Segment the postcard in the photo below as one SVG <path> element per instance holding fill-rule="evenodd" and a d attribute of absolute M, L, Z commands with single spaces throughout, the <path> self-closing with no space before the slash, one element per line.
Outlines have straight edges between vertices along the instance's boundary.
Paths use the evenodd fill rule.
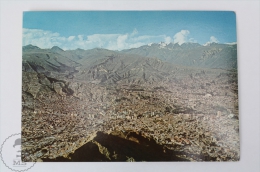
<path fill-rule="evenodd" d="M 21 157 L 24 162 L 99 162 L 188 161 L 196 162 L 203 161 L 238 161 L 240 157 L 238 93 L 236 14 L 231 11 L 28 11 L 23 13 L 22 81 L 22 110 Z"/>

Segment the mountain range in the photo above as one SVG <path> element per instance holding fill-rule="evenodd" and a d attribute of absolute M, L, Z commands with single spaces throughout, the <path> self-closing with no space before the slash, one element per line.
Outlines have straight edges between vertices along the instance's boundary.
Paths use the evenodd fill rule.
<path fill-rule="evenodd" d="M 50 49 L 41 49 L 37 46 L 29 45 L 23 47 L 23 71 L 35 71 L 38 73 L 42 73 L 49 77 L 58 78 L 56 77 L 67 79 L 86 80 L 92 82 L 109 84 L 112 83 L 149 83 L 172 79 L 186 74 L 193 73 L 201 69 L 209 71 L 215 69 L 229 70 L 236 69 L 237 65 L 237 45 L 230 45 L 213 43 L 206 46 L 201 45 L 197 43 L 185 43 L 181 45 L 170 43 L 171 44 L 161 43 L 157 44 L 153 44 L 145 45 L 138 48 L 134 48 L 120 51 L 115 51 L 98 48 L 87 50 L 80 49 L 72 50 L 64 50 L 56 46 L 55 46 Z"/>
<path fill-rule="evenodd" d="M 155 44 L 145 45 L 138 48 L 129 49 L 121 51 L 128 54 L 136 54 L 147 57 L 156 57 L 163 61 L 172 63 L 180 65 L 197 67 L 206 68 L 219 68 L 224 69 L 237 68 L 237 44 L 232 45 L 212 43 L 205 46 L 201 45 L 197 43 L 183 43 L 182 45 L 170 43 L 170 44 L 161 43 Z"/>

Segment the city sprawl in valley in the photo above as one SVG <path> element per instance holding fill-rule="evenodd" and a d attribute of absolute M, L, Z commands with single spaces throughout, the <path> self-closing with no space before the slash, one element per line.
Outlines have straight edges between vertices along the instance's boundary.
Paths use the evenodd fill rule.
<path fill-rule="evenodd" d="M 170 161 L 238 161 L 240 156 L 239 147 L 238 81 L 237 76 L 237 44 L 227 44 L 213 43 L 206 45 L 201 45 L 197 43 L 169 44 L 160 42 L 120 51 L 114 51 L 101 48 L 97 48 L 86 50 L 81 49 L 69 50 L 64 50 L 56 46 L 49 49 L 43 49 L 33 45 L 23 46 L 22 71 L 22 158 L 26 162 L 35 161 Z"/>

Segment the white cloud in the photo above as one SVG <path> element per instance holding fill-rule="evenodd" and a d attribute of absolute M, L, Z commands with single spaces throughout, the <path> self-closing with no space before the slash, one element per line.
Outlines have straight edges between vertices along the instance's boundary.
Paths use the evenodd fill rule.
<path fill-rule="evenodd" d="M 207 46 L 210 45 L 212 43 L 218 43 L 219 42 L 217 38 L 215 36 L 211 36 L 210 39 L 211 40 L 207 42 L 203 45 L 205 46 Z"/>
<path fill-rule="evenodd" d="M 84 36 L 83 35 L 79 35 L 77 36 L 80 41 L 83 41 L 84 40 Z"/>
<path fill-rule="evenodd" d="M 138 32 L 136 28 L 135 28 L 131 34 L 130 36 L 134 36 L 138 34 Z"/>
<path fill-rule="evenodd" d="M 218 43 L 219 42 L 217 38 L 213 36 L 210 37 L 210 42 L 212 43 L 215 42 L 213 43 Z"/>
<path fill-rule="evenodd" d="M 172 41 L 171 37 L 167 36 L 164 40 L 165 43 L 168 44 L 171 42 L 172 42 Z"/>
<path fill-rule="evenodd" d="M 118 49 L 124 49 L 125 46 L 127 46 L 126 39 L 127 41 L 128 35 L 119 35 L 117 39 L 117 45 Z"/>
<path fill-rule="evenodd" d="M 75 37 L 76 36 L 70 36 L 69 38 L 68 36 L 68 41 L 72 41 Z"/>
<path fill-rule="evenodd" d="M 228 45 L 234 45 L 238 43 L 236 42 L 230 42 L 228 43 L 224 43 Z"/>
<path fill-rule="evenodd" d="M 134 29 L 131 33 L 119 34 L 107 34 L 77 35 L 71 35 L 67 37 L 62 36 L 58 33 L 54 33 L 54 32 L 37 29 L 23 29 L 23 45 L 31 44 L 37 46 L 41 48 L 50 48 L 53 46 L 58 46 L 63 49 L 75 49 L 79 48 L 83 49 L 102 48 L 113 50 L 119 50 L 139 47 L 143 45 L 146 45 L 152 42 L 154 43 L 158 43 L 162 41 L 168 44 L 173 41 L 172 37 L 165 35 L 139 35 L 138 30 Z M 180 44 L 184 42 L 189 41 L 187 37 L 190 31 L 186 30 L 182 30 L 174 36 L 174 41 L 180 43 Z"/>
<path fill-rule="evenodd" d="M 181 31 L 175 34 L 173 38 L 174 38 L 174 43 L 178 43 L 180 45 L 186 42 L 188 42 L 188 35 L 191 33 L 187 30 L 181 30 Z"/>
<path fill-rule="evenodd" d="M 190 37 L 189 42 L 196 43 L 197 43 L 197 40 L 193 39 L 195 38 L 191 38 Z"/>
<path fill-rule="evenodd" d="M 58 46 L 63 49 L 75 49 L 79 48 L 83 49 L 102 48 L 113 50 L 119 50 L 132 48 L 136 48 L 150 43 L 154 43 L 165 42 L 167 45 L 171 42 L 177 43 L 180 45 L 186 42 L 191 42 L 195 43 L 198 41 L 190 37 L 190 30 L 182 30 L 176 34 L 172 37 L 165 35 L 140 35 L 137 29 L 134 29 L 131 33 L 119 34 L 107 34 L 77 35 L 71 35 L 67 37 L 62 36 L 58 33 L 44 30 L 36 29 L 29 29 L 23 28 L 23 45 L 31 44 L 37 46 L 41 48 L 50 48 L 53 46 Z M 219 42 L 215 36 L 211 36 L 208 41 L 205 45 L 209 45 L 214 42 L 217 43 Z"/>
<path fill-rule="evenodd" d="M 47 48 L 51 47 L 55 45 L 60 46 L 60 42 L 61 42 L 67 39 L 66 38 L 59 35 L 59 33 L 54 33 L 49 31 L 45 31 L 37 29 L 23 29 L 23 45 L 33 44 L 34 45 L 38 46 L 42 48 Z"/>

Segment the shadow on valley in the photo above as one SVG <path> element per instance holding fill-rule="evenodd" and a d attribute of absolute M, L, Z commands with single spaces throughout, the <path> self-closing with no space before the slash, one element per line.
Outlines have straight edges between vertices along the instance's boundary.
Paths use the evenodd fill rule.
<path fill-rule="evenodd" d="M 126 137 L 122 139 L 123 133 L 119 136 L 98 132 L 96 137 L 91 141 L 87 143 L 78 149 L 72 154 L 69 155 L 69 159 L 62 157 L 58 157 L 55 159 L 43 159 L 43 161 L 48 162 L 59 162 L 57 161 L 66 162 L 78 162 L 113 161 L 117 162 L 124 161 L 188 161 L 188 160 L 175 156 L 182 154 L 179 152 L 173 151 L 163 147 L 162 145 L 158 145 L 154 140 L 150 140 L 134 132 L 130 132 L 124 136 Z"/>

